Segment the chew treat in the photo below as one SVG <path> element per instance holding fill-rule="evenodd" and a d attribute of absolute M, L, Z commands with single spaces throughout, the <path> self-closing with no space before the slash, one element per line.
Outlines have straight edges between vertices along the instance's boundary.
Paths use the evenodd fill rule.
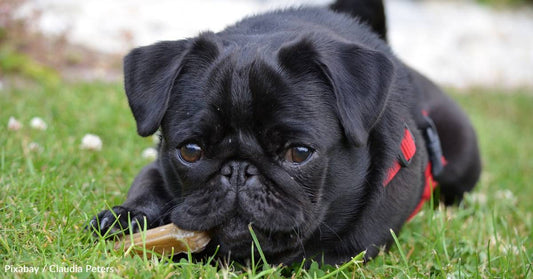
<path fill-rule="evenodd" d="M 191 252 L 199 252 L 203 250 L 210 240 L 209 235 L 205 232 L 195 232 L 183 230 L 171 223 L 171 224 L 158 227 L 145 231 L 126 236 L 119 242 L 115 243 L 115 249 L 129 249 L 133 244 L 134 250 L 137 254 L 142 254 L 142 248 L 145 247 L 147 252 L 153 251 L 160 254 L 169 255 L 185 253 L 190 249 Z"/>

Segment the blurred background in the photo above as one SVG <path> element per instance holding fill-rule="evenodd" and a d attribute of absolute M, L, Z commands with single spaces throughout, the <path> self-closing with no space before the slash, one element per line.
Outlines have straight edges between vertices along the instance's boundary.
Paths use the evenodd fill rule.
<path fill-rule="evenodd" d="M 0 80 L 5 86 L 8 75 L 14 73 L 34 79 L 55 79 L 57 75 L 62 78 L 89 80 L 100 79 L 112 81 L 121 79 L 121 59 L 132 47 L 154 43 L 160 40 L 172 40 L 195 36 L 200 32 L 207 30 L 218 31 L 244 17 L 272 9 L 303 5 L 326 6 L 334 0 L 197 0 L 193 1 L 153 0 L 149 2 L 138 0 L 96 0 L 88 1 L 66 0 L 0 0 Z M 407 63 L 442 85 L 456 88 L 489 87 L 519 88 L 533 86 L 533 0 L 427 1 L 385 0 L 390 43 L 394 51 Z"/>

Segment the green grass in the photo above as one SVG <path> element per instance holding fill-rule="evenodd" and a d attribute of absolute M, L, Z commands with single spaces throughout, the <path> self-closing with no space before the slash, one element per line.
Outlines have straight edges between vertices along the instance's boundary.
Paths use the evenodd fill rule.
<path fill-rule="evenodd" d="M 478 131 L 483 155 L 484 171 L 481 180 L 473 194 L 467 195 L 463 204 L 459 207 L 430 209 L 430 204 L 402 230 L 390 252 L 385 252 L 365 266 L 357 258 L 341 267 L 320 267 L 313 263 L 307 271 L 299 264 L 289 267 L 262 265 L 263 260 L 257 257 L 252 266 L 195 263 L 185 259 L 176 263 L 167 260 L 159 261 L 149 257 L 129 256 L 111 249 L 112 243 L 93 242 L 82 229 L 90 217 L 106 207 L 121 203 L 134 176 L 146 162 L 140 155 L 143 149 L 152 146 L 151 140 L 136 136 L 134 122 L 119 84 L 89 84 L 77 83 L 44 88 L 37 86 L 29 88 L 0 91 L 0 263 L 0 277 L 123 277 L 163 278 L 168 276 L 214 278 L 256 278 L 260 277 L 331 278 L 418 278 L 423 277 L 454 278 L 523 278 L 532 277 L 533 233 L 533 186 L 533 125 L 530 118 L 533 107 L 533 90 L 506 92 L 478 89 L 452 95 L 469 113 Z M 103 141 L 103 149 L 99 152 L 80 150 L 81 139 L 87 132 L 99 135 Z M 33 266 L 41 269 L 37 275 L 6 272 L 6 266 Z M 39 131 L 29 128 L 29 120 L 37 115 L 47 122 L 49 130 Z M 41 270 L 46 267 L 81 268 L 82 273 L 55 273 Z M 20 131 L 7 131 L 7 120 L 12 115 L 25 125 Z M 86 266 L 108 268 L 108 272 L 85 272 Z M 42 151 L 31 151 L 27 145 L 34 141 L 42 147 Z"/>
<path fill-rule="evenodd" d="M 533 0 L 477 0 L 477 2 L 486 5 L 492 6 L 496 8 L 508 7 L 515 8 L 521 7 L 533 4 Z"/>
<path fill-rule="evenodd" d="M 37 83 L 53 86 L 58 85 L 60 81 L 59 72 L 37 62 L 28 56 L 20 52 L 15 51 L 12 47 L 1 43 L 2 37 L 2 28 L 0 25 L 0 72 L 20 75 Z"/>

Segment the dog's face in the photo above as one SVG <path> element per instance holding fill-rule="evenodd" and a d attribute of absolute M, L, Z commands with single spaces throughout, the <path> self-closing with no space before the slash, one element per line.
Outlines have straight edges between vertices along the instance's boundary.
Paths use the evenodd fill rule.
<path fill-rule="evenodd" d="M 160 163 L 168 191 L 176 196 L 176 204 L 171 213 L 171 221 L 185 229 L 210 231 L 221 253 L 231 253 L 233 258 L 249 257 L 251 240 L 249 225 L 253 228 L 265 254 L 272 256 L 291 253 L 298 250 L 326 221 L 326 217 L 351 213 L 363 204 L 364 181 L 370 164 L 369 151 L 366 145 L 369 131 L 383 110 L 392 73 L 392 64 L 378 53 L 353 45 L 332 41 L 325 45 L 308 38 L 293 41 L 281 38 L 278 44 L 241 46 L 208 33 L 190 41 L 165 42 L 135 50 L 125 58 L 125 82 L 127 95 L 141 135 L 147 136 L 160 128 L 163 136 L 160 153 Z M 366 70 L 352 71 L 354 66 L 365 66 Z"/>
<path fill-rule="evenodd" d="M 280 74 L 271 66 L 257 60 L 240 63 L 232 54 L 215 66 L 205 71 L 205 77 L 195 76 L 185 70 L 178 79 L 174 92 L 189 92 L 189 94 L 171 94 L 168 110 L 162 122 L 162 130 L 164 137 L 162 152 L 166 171 L 176 172 L 181 186 L 181 195 L 185 199 L 174 209 L 172 221 L 182 227 L 197 230 L 213 230 L 213 234 L 220 244 L 222 252 L 229 248 L 235 257 L 247 256 L 250 252 L 250 233 L 248 227 L 250 223 L 258 236 L 265 252 L 274 253 L 293 248 L 298 244 L 297 239 L 314 230 L 324 211 L 324 185 L 332 182 L 328 176 L 329 154 L 337 152 L 342 132 L 333 107 L 329 106 L 331 94 L 323 94 L 329 90 L 324 84 L 298 83 Z"/>

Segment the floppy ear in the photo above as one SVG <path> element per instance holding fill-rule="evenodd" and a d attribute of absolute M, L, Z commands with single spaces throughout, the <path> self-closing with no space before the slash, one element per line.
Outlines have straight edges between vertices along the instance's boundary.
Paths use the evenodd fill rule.
<path fill-rule="evenodd" d="M 201 64 L 207 60 L 212 61 L 218 54 L 218 48 L 216 44 L 208 38 L 211 35 L 206 33 L 191 42 L 185 40 L 175 41 L 164 41 L 151 45 L 137 48 L 131 51 L 124 59 L 124 80 L 126 93 L 131 110 L 136 121 L 138 134 L 142 136 L 148 136 L 154 133 L 159 127 L 168 107 L 169 98 L 175 81 L 187 59 L 190 58 Z"/>
<path fill-rule="evenodd" d="M 140 47 L 133 50 L 124 58 L 124 83 L 126 93 L 131 110 L 136 121 L 138 134 L 142 136 L 148 136 L 154 133 L 159 127 L 161 121 L 166 111 L 171 90 L 178 73 L 181 62 L 181 58 L 186 46 L 186 41 L 164 41 L 148 46 Z"/>
<path fill-rule="evenodd" d="M 366 145 L 370 131 L 381 115 L 385 107 L 394 75 L 394 65 L 383 53 L 367 49 L 359 45 L 337 41 L 329 42 L 314 43 L 309 39 L 305 38 L 285 46 L 278 53 L 278 58 L 284 67 L 294 72 L 312 71 L 318 67 L 333 89 L 337 103 L 337 111 L 345 133 L 349 141 L 357 146 Z"/>

